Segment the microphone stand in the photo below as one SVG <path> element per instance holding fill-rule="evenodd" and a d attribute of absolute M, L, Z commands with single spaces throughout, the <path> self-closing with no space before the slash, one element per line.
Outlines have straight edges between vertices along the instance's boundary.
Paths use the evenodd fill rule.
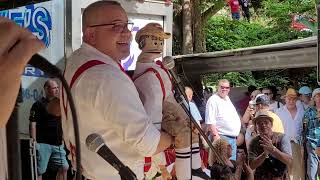
<path fill-rule="evenodd" d="M 191 121 L 191 122 L 198 131 L 200 135 L 201 135 L 208 145 L 209 147 L 216 156 L 220 162 L 224 162 L 223 161 L 218 153 L 215 151 L 213 146 L 211 142 L 206 135 L 197 122 L 192 116 L 187 107 L 185 104 L 188 104 L 187 97 L 184 91 L 184 86 L 183 88 L 182 83 L 179 77 L 176 76 L 175 73 L 171 72 L 174 70 L 172 68 L 169 72 L 172 77 L 174 90 L 175 90 L 175 98 L 177 102 L 181 105 L 185 112 L 189 117 Z"/>

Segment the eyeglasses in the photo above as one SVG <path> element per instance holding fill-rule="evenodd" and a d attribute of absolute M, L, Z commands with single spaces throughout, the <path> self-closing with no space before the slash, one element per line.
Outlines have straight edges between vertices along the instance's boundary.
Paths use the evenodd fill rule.
<path fill-rule="evenodd" d="M 230 89 L 230 87 L 226 86 L 220 86 L 221 89 Z"/>
<path fill-rule="evenodd" d="M 125 22 L 127 23 L 120 22 L 122 23 L 110 23 L 102 24 L 92 25 L 88 27 L 93 27 L 108 26 L 112 26 L 112 30 L 117 33 L 121 33 L 125 31 L 126 30 L 127 30 L 131 32 L 133 28 L 134 23 L 130 22 Z"/>
<path fill-rule="evenodd" d="M 272 95 L 274 93 L 264 93 L 264 95 Z"/>

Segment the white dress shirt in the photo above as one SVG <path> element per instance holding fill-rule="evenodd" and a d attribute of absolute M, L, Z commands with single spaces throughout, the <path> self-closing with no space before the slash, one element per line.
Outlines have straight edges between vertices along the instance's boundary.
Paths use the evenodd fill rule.
<path fill-rule="evenodd" d="M 235 137 L 239 135 L 240 130 L 241 126 L 241 122 L 238 114 L 234 106 L 228 96 L 227 95 L 226 99 L 222 99 L 221 97 L 216 94 L 213 94 L 208 100 L 206 105 L 205 122 L 206 124 L 210 124 L 215 125 L 219 135 L 233 136 Z"/>
<path fill-rule="evenodd" d="M 297 143 L 300 138 L 302 131 L 302 122 L 304 114 L 304 112 L 302 108 L 301 107 L 297 107 L 297 112 L 294 118 L 293 118 L 288 110 L 286 105 L 276 110 L 276 114 L 278 115 L 282 122 L 284 129 L 284 134 L 286 134 L 289 138 L 289 139 L 294 141 Z"/>
<path fill-rule="evenodd" d="M 67 61 L 65 77 L 69 84 L 76 70 L 82 65 L 88 61 L 93 60 L 99 60 L 105 62 L 106 64 L 94 66 L 84 72 L 75 82 L 72 88 L 72 92 L 77 110 L 79 121 L 80 136 L 83 174 L 89 179 L 100 180 L 110 179 L 115 180 L 120 180 L 118 173 L 112 166 L 94 152 L 89 151 L 85 144 L 86 137 L 92 133 L 97 133 L 102 136 L 106 144 L 123 163 L 132 169 L 139 179 L 143 179 L 143 173 L 144 157 L 153 155 L 157 148 L 160 138 L 160 133 L 152 123 L 147 115 L 139 97 L 139 95 L 131 79 L 122 71 L 117 63 L 108 56 L 89 45 L 84 43 Z M 66 118 L 62 108 L 62 120 L 64 136 L 68 147 L 70 142 L 74 143 L 74 134 L 71 116 L 70 107 L 68 107 L 68 117 Z M 61 108 L 67 102 L 61 100 Z"/>

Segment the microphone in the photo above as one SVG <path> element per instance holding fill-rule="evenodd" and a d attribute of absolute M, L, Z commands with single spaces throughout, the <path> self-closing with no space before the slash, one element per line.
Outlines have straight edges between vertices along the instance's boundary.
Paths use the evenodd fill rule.
<path fill-rule="evenodd" d="M 47 59 L 40 55 L 38 54 L 36 54 L 32 56 L 28 63 L 29 64 L 36 68 L 37 68 L 41 70 L 46 74 L 53 77 L 61 77 L 62 75 L 62 74 L 59 68 L 58 68 L 54 65 L 50 63 Z"/>
<path fill-rule="evenodd" d="M 125 166 L 116 156 L 106 145 L 104 141 L 100 135 L 95 133 L 91 133 L 93 134 L 88 135 L 86 139 L 86 145 L 88 149 L 98 154 L 111 165 L 119 172 L 119 174 L 123 180 L 137 180 L 137 178 L 135 174 L 131 171 L 129 167 Z"/>
<path fill-rule="evenodd" d="M 162 61 L 163 64 L 166 69 L 169 70 L 173 69 L 175 66 L 175 62 L 172 56 L 165 56 Z"/>
<path fill-rule="evenodd" d="M 179 103 L 183 103 L 185 107 L 189 108 L 189 104 L 184 97 L 186 97 L 184 90 L 184 87 L 182 83 L 181 84 L 181 79 L 177 76 L 174 70 L 175 64 L 175 62 L 172 56 L 165 56 L 162 61 L 164 68 L 166 68 L 170 73 L 173 79 L 173 83 L 177 85 L 178 90 L 177 95 L 180 95 L 180 99 Z"/>

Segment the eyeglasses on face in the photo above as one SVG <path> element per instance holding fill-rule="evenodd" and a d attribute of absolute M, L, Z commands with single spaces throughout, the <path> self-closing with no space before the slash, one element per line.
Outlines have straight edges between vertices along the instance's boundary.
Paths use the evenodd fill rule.
<path fill-rule="evenodd" d="M 112 30 L 117 33 L 121 33 L 125 31 L 126 30 L 130 31 L 131 32 L 133 28 L 134 23 L 130 22 L 120 22 L 116 23 L 111 23 L 101 24 L 91 25 L 88 27 L 93 27 L 108 26 L 112 26 Z"/>
<path fill-rule="evenodd" d="M 264 93 L 264 95 L 272 95 L 274 93 Z"/>
<path fill-rule="evenodd" d="M 220 86 L 221 89 L 230 89 L 230 87 L 228 86 Z"/>

